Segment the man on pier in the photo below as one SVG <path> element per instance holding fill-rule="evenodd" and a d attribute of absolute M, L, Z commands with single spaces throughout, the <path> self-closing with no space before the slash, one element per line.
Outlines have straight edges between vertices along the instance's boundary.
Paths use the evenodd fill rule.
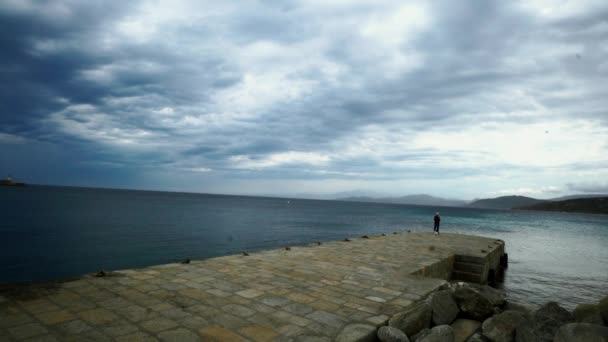
<path fill-rule="evenodd" d="M 439 212 L 436 212 L 435 216 L 434 217 L 434 234 L 439 234 L 439 230 L 440 222 L 441 218 L 440 217 Z"/>

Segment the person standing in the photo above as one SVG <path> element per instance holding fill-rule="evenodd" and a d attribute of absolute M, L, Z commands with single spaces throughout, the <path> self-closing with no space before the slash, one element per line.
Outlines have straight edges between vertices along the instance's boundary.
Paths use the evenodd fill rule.
<path fill-rule="evenodd" d="M 439 229 L 441 217 L 440 218 L 439 212 L 436 212 L 435 216 L 434 217 L 434 234 L 439 234 Z"/>

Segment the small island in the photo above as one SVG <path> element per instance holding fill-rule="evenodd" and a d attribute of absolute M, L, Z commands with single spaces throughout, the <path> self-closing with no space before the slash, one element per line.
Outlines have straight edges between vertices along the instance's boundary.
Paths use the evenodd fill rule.
<path fill-rule="evenodd" d="M 5 179 L 0 180 L 0 186 L 11 186 L 22 187 L 26 186 L 26 184 L 22 182 L 17 182 L 13 181 L 11 177 L 9 176 Z"/>

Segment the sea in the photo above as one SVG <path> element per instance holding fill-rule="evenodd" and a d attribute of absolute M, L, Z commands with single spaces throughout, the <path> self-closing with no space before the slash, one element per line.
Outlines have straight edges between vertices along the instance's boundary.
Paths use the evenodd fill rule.
<path fill-rule="evenodd" d="M 432 232 L 433 214 L 438 210 L 442 217 L 441 232 L 480 235 L 504 240 L 509 258 L 509 267 L 501 284 L 510 299 L 538 306 L 554 300 L 572 310 L 578 303 L 593 303 L 608 294 L 608 215 L 482 209 L 263 197 L 46 186 L 0 187 L 0 285 L 63 280 L 98 271 L 136 268 L 191 259 L 203 259 L 249 251 L 269 249 L 376 234 L 407 231 Z"/>

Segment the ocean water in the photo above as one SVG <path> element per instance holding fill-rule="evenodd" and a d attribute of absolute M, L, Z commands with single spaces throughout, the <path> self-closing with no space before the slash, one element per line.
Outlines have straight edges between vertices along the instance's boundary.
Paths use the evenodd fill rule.
<path fill-rule="evenodd" d="M 140 267 L 178 261 L 188 258 L 199 259 L 271 248 L 399 231 L 431 231 L 434 212 L 440 210 L 442 217 L 441 231 L 486 236 L 505 240 L 510 263 L 502 285 L 513 300 L 541 305 L 553 299 L 571 309 L 578 303 L 591 303 L 608 294 L 608 215 L 598 215 L 494 210 L 463 208 L 443 208 L 389 204 L 179 193 L 36 186 L 22 188 L 0 187 L 0 284 L 64 279 L 103 269 L 108 270 Z"/>

